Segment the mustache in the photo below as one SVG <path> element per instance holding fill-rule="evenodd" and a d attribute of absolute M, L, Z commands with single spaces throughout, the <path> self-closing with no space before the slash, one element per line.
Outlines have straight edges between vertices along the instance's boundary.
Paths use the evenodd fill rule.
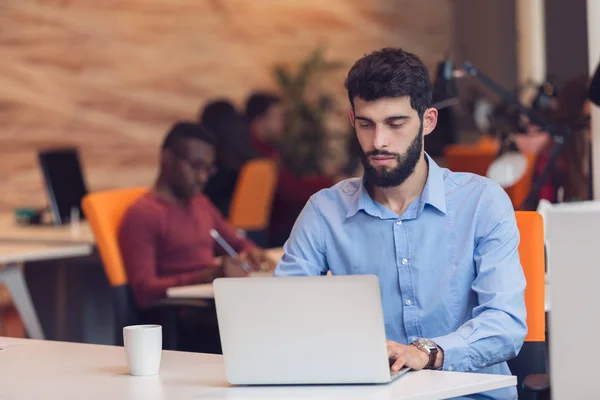
<path fill-rule="evenodd" d="M 375 150 L 365 153 L 365 156 L 369 157 L 376 156 L 386 156 L 399 158 L 397 157 L 401 156 L 397 153 L 388 152 L 383 150 Z"/>

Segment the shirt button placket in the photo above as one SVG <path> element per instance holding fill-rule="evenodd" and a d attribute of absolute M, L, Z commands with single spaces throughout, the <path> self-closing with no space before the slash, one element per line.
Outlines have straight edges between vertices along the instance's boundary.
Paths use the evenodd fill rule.
<path fill-rule="evenodd" d="M 408 336 L 413 336 L 417 333 L 412 322 L 414 318 L 413 312 L 413 302 L 412 298 L 413 294 L 410 281 L 410 277 L 409 270 L 405 267 L 409 266 L 410 261 L 408 257 L 409 253 L 408 243 L 406 241 L 406 234 L 405 227 L 402 220 L 399 219 L 395 221 L 394 231 L 395 231 L 398 258 L 398 274 L 400 290 L 402 294 L 404 306 L 404 327 Z"/>

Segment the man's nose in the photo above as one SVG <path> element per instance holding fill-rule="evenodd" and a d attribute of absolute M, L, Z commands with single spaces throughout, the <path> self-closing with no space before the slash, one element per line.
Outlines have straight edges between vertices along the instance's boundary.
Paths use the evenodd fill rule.
<path fill-rule="evenodd" d="M 378 150 L 382 149 L 388 146 L 389 144 L 389 132 L 382 126 L 376 126 L 374 131 L 373 138 L 373 147 Z"/>
<path fill-rule="evenodd" d="M 199 170 L 201 171 L 197 171 L 196 176 L 196 181 L 199 183 L 204 184 L 208 181 L 209 177 L 209 175 L 208 171 L 204 170 Z"/>

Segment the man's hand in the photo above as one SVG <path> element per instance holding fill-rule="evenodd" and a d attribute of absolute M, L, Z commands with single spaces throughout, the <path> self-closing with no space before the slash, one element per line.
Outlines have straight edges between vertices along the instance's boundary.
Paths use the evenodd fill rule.
<path fill-rule="evenodd" d="M 246 263 L 245 259 L 239 255 L 238 257 L 224 256 L 221 260 L 221 264 L 223 271 L 225 277 L 247 277 L 249 273 L 245 271 L 242 267 L 244 263 Z"/>
<path fill-rule="evenodd" d="M 247 261 L 252 270 L 257 271 L 262 271 L 266 272 L 274 270 L 276 266 L 276 262 L 268 257 L 265 251 L 261 249 L 254 249 L 243 254 L 243 258 Z"/>
<path fill-rule="evenodd" d="M 416 347 L 412 345 L 404 345 L 388 340 L 387 342 L 388 358 L 394 362 L 391 368 L 394 373 L 404 367 L 408 367 L 414 370 L 420 370 L 426 367 L 429 361 L 429 358 L 427 354 Z"/>

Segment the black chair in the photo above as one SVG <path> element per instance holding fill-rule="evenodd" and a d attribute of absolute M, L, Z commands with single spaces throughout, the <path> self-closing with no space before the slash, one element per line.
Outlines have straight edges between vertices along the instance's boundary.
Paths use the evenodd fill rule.
<path fill-rule="evenodd" d="M 550 399 L 550 388 L 546 373 L 547 371 L 547 355 L 545 342 L 525 342 L 518 356 L 508 362 L 509 367 L 513 375 L 517 376 L 518 386 L 517 385 L 518 394 L 518 398 L 522 400 L 546 400 Z"/>

